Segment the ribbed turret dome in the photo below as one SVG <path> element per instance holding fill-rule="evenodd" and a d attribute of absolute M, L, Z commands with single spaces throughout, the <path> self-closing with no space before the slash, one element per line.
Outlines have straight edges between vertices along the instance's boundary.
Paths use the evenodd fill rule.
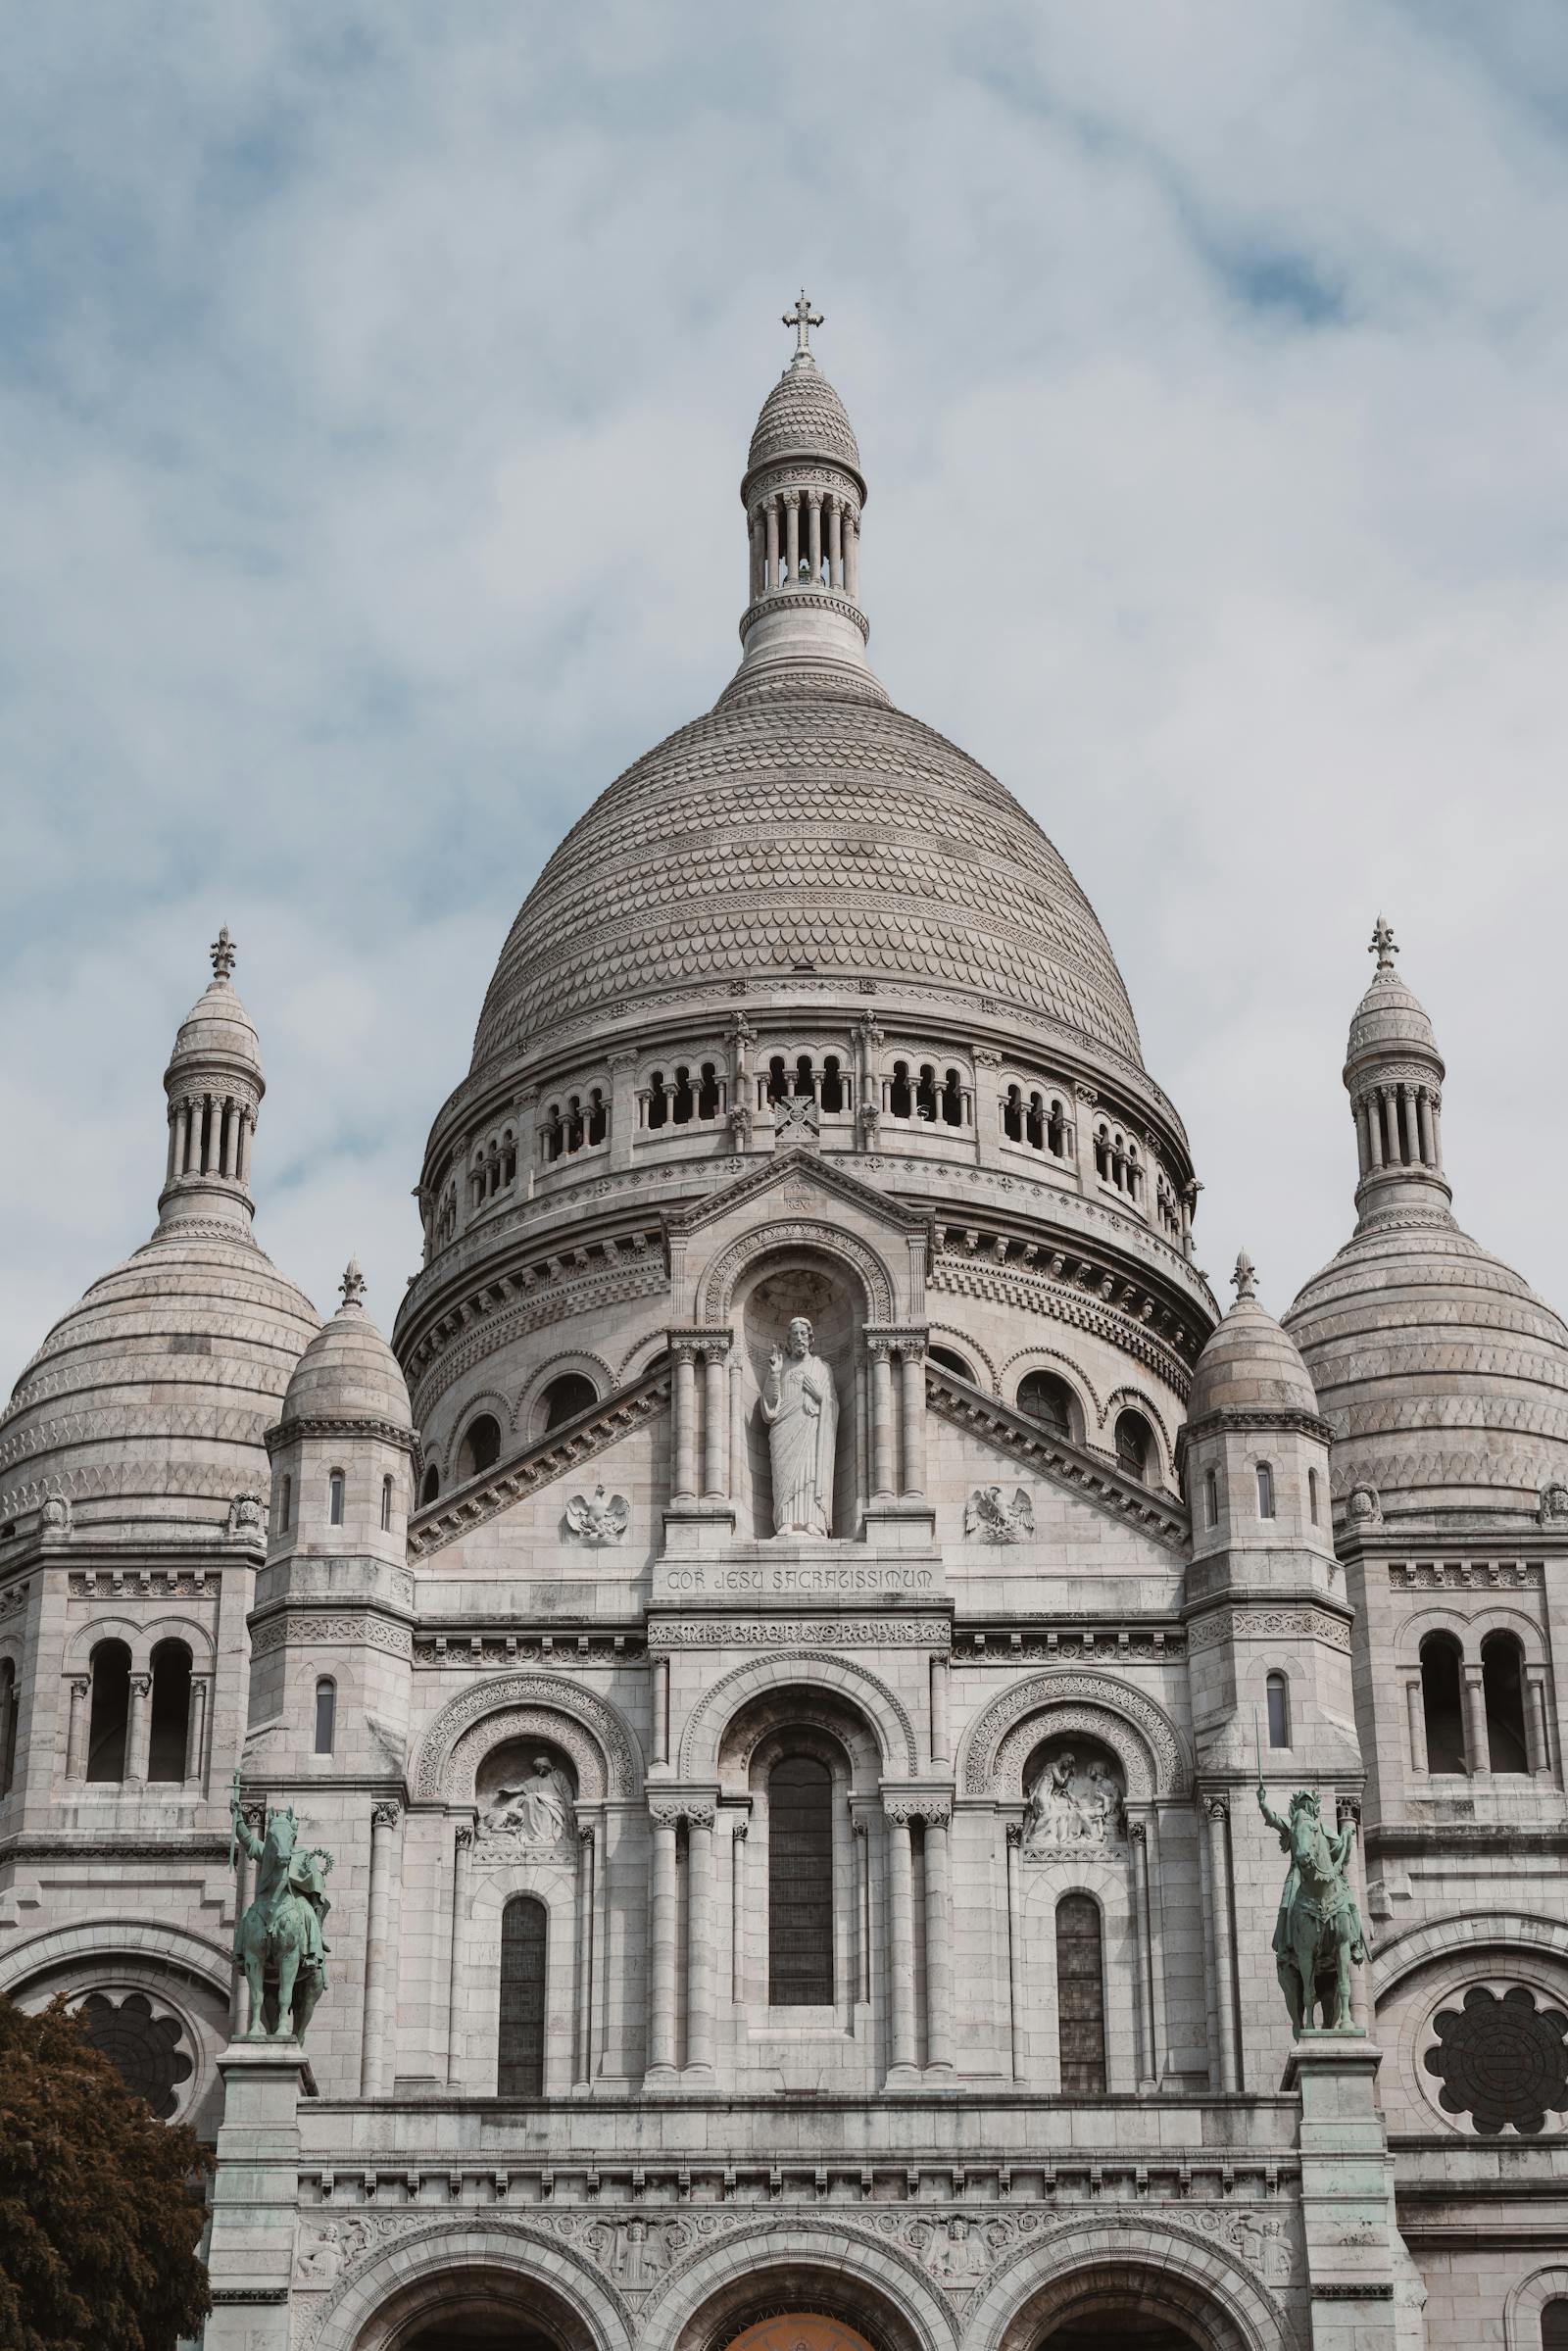
<path fill-rule="evenodd" d="M 747 473 L 793 457 L 825 457 L 859 472 L 859 451 L 848 414 L 836 390 L 819 369 L 809 350 L 799 351 L 763 403 L 751 440 Z"/>
<path fill-rule="evenodd" d="M 1092 908 L 1056 850 L 998 780 L 924 724 L 893 709 L 805 678 L 721 705 L 644 756 L 599 798 L 552 857 L 514 924 L 486 998 L 475 1040 L 474 1067 L 531 1045 L 565 1022 L 672 990 L 710 989 L 718 1000 L 733 980 L 795 973 L 927 979 L 952 996 L 992 999 L 1142 1066 L 1135 1017 L 1110 950 Z"/>
<path fill-rule="evenodd" d="M 214 976 L 179 1027 L 169 1066 L 168 1083 L 192 1070 L 224 1066 L 262 1081 L 262 1062 L 258 1031 L 230 980 L 235 952 L 225 925 L 213 949 Z"/>
<path fill-rule="evenodd" d="M 407 1384 L 389 1346 L 363 1307 L 365 1283 L 357 1262 L 351 1259 L 342 1283 L 343 1304 L 308 1345 L 289 1382 L 280 1415 L 284 1424 L 302 1421 L 359 1421 L 410 1431 L 413 1425 Z"/>
<path fill-rule="evenodd" d="M 1533 1513 L 1543 1486 L 1568 1478 L 1568 1327 L 1513 1271 L 1464 1233 L 1453 1219 L 1441 1155 L 1442 1058 L 1427 1012 L 1393 966 L 1394 937 L 1380 916 L 1373 943 L 1380 964 L 1352 1019 L 1345 1075 L 1357 1124 L 1360 1165 L 1357 1230 L 1336 1257 L 1302 1288 L 1284 1322 L 1300 1348 L 1333 1433 L 1332 1476 L 1337 1496 L 1363 1483 L 1377 1488 L 1386 1514 L 1396 1519 L 1451 1512 Z"/>
<path fill-rule="evenodd" d="M 1197 1362 L 1189 1407 L 1189 1427 L 1196 1427 L 1215 1412 L 1236 1411 L 1250 1413 L 1298 1412 L 1318 1415 L 1319 1405 L 1313 1384 L 1298 1347 L 1256 1298 L 1250 1261 L 1244 1255 L 1237 1262 L 1238 1298 L 1207 1341 Z"/>

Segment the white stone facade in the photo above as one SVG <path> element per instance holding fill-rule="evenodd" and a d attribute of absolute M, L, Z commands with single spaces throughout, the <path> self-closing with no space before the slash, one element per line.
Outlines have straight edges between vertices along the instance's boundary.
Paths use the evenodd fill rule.
<path fill-rule="evenodd" d="M 1358 1139 L 1357 1236 L 1278 1325 L 1245 1268 L 1224 1319 L 1192 1256 L 1196 1178 L 1178 1113 L 1143 1066 L 1131 1008 L 1097 920 L 1060 858 L 996 780 L 889 703 L 867 664 L 858 564 L 866 481 L 845 411 L 804 347 L 762 411 L 748 466 L 744 659 L 716 707 L 612 784 L 550 861 L 501 955 L 468 1073 L 435 1120 L 419 1183 L 427 1249 L 387 1347 L 364 1314 L 356 1269 L 325 1327 L 251 1241 L 251 1146 L 264 1088 L 225 936 L 170 1069 L 170 1151 L 155 1239 L 56 1326 L 0 1424 L 0 1985 L 25 2003 L 99 1995 L 154 2102 L 218 2137 L 212 2351 L 375 2351 L 510 2339 L 558 2349 L 1010 2351 L 1100 2338 L 1242 2351 L 1537 2351 L 1568 2273 L 1568 1934 L 1559 1889 L 1568 1830 L 1553 1606 L 1568 1567 L 1568 1330 L 1453 1224 L 1441 1163 L 1441 1056 L 1385 932 L 1346 1069 Z M 236 1769 L 251 1812 L 289 1804 L 331 1856 L 328 1983 L 305 2047 L 256 2038 L 234 1972 L 228 1796 Z M 1255 1800 L 1258 1754 L 1276 1806 L 1299 1784 L 1363 1830 L 1353 1866 L 1371 1951 L 1352 1981 L 1356 2034 L 1292 2038 L 1270 1946 L 1286 1864 Z M 799 1317 L 838 1418 L 815 1532 L 778 1534 L 770 1386 Z"/>

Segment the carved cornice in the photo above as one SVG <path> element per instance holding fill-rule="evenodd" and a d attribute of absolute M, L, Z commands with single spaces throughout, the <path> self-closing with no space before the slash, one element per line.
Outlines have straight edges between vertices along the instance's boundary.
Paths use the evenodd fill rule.
<path fill-rule="evenodd" d="M 416 1448 L 416 1440 L 412 1430 L 392 1421 L 360 1416 L 294 1416 L 268 1429 L 264 1440 L 270 1457 L 307 1437 L 318 1436 L 337 1437 L 353 1442 L 369 1440 L 396 1447 L 413 1456 Z"/>
<path fill-rule="evenodd" d="M 794 1648 L 811 1644 L 876 1647 L 912 1645 L 946 1653 L 952 1641 L 952 1627 L 946 1618 L 873 1617 L 853 1618 L 714 1618 L 649 1621 L 648 1653 L 652 1656 L 689 1648 L 740 1647 Z"/>

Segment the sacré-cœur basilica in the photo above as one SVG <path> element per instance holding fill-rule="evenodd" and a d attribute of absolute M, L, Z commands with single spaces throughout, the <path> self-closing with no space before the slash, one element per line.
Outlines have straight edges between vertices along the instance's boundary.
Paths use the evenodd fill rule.
<path fill-rule="evenodd" d="M 1445 1061 L 1384 921 L 1348 1042 L 1345 1247 L 1276 1321 L 1244 1255 L 1223 1310 L 1194 1258 L 1195 1169 L 1098 920 L 1063 859 L 999 781 L 889 700 L 869 663 L 859 558 L 867 476 L 800 303 L 795 357 L 762 405 L 742 479 L 747 582 L 739 665 L 714 704 L 612 783 L 552 856 L 500 952 L 467 1069 L 433 1121 L 418 1183 L 424 1257 L 383 1339 L 354 1265 L 325 1323 L 252 1237 L 266 1183 L 263 1061 L 224 933 L 167 1067 L 168 1151 L 153 1235 L 54 1325 L 0 1420 L 0 1987 L 28 2008 L 63 1993 L 153 2108 L 213 2137 L 210 2351 L 1549 2351 L 1568 2342 L 1568 1817 L 1555 1652 L 1568 1582 L 1568 1328 L 1456 1222 L 1443 1161 Z"/>

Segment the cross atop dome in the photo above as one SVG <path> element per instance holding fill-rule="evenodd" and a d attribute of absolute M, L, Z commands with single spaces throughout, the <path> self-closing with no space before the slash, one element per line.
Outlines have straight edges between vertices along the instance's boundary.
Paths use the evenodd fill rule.
<path fill-rule="evenodd" d="M 1393 969 L 1395 957 L 1398 951 L 1392 927 L 1381 912 L 1377 918 L 1368 951 L 1377 955 L 1377 970 Z"/>
<path fill-rule="evenodd" d="M 792 310 L 783 315 L 781 322 L 787 327 L 793 327 L 797 335 L 796 357 L 810 357 L 809 335 L 811 328 L 820 326 L 824 321 L 823 315 L 812 313 L 809 300 L 803 287 Z"/>
<path fill-rule="evenodd" d="M 209 950 L 215 975 L 218 979 L 226 980 L 230 977 L 236 960 L 237 951 L 226 923 L 220 928 L 219 936 Z"/>

